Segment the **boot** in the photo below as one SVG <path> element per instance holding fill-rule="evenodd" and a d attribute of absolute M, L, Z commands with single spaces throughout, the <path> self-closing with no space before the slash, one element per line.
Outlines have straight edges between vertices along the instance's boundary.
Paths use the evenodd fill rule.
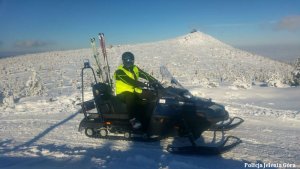
<path fill-rule="evenodd" d="M 139 129 L 141 127 L 141 123 L 137 120 L 135 119 L 137 118 L 133 118 L 130 120 L 130 124 L 131 124 L 133 129 Z"/>

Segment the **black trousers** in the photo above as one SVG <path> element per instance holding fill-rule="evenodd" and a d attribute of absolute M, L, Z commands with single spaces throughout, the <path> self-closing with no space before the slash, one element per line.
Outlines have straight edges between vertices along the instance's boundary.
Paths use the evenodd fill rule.
<path fill-rule="evenodd" d="M 116 96 L 122 101 L 122 102 L 126 104 L 127 112 L 129 113 L 129 117 L 130 119 L 135 118 L 137 117 L 140 103 L 139 102 L 139 98 L 137 94 L 135 93 L 128 92 L 124 92 Z"/>
<path fill-rule="evenodd" d="M 152 105 L 150 103 L 154 101 L 156 97 L 156 95 L 154 92 L 146 90 L 143 90 L 143 92 L 141 94 L 128 92 L 124 92 L 118 95 L 117 95 L 124 104 L 125 102 L 127 109 L 127 111 L 129 114 L 130 119 L 135 118 L 140 121 L 141 121 L 143 125 L 146 123 L 147 123 L 147 119 L 149 116 L 149 112 L 147 109 L 148 105 Z M 146 107 L 145 105 L 146 103 Z"/>

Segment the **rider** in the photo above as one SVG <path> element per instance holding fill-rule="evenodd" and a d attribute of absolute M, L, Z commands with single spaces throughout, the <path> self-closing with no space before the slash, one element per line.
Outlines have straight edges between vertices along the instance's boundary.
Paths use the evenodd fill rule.
<path fill-rule="evenodd" d="M 142 70 L 134 64 L 134 55 L 130 52 L 126 52 L 122 54 L 122 60 L 123 64 L 118 67 L 114 74 L 114 78 L 116 83 L 115 91 L 117 96 L 125 103 L 127 107 L 127 111 L 129 114 L 131 126 L 135 129 L 141 128 L 141 115 L 139 111 L 139 103 L 143 98 L 143 100 L 153 98 L 154 93 L 141 89 L 148 86 L 144 83 L 137 80 L 140 78 L 142 78 L 148 81 L 149 84 L 153 83 L 157 83 L 157 80 L 147 73 Z"/>

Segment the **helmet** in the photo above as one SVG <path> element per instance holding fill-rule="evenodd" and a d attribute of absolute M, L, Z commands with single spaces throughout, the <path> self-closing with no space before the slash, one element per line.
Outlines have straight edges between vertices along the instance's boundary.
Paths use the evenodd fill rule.
<path fill-rule="evenodd" d="M 133 66 L 134 64 L 134 55 L 130 52 L 124 52 L 122 55 L 122 59 L 124 67 L 129 68 Z"/>

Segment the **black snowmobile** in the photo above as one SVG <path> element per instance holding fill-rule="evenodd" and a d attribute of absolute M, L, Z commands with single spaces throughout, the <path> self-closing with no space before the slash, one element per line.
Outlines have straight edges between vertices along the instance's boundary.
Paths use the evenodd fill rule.
<path fill-rule="evenodd" d="M 133 129 L 129 121 L 129 114 L 126 110 L 126 105 L 123 103 L 113 94 L 112 85 L 108 83 L 97 82 L 94 70 L 87 60 L 82 69 L 82 111 L 84 117 L 79 126 L 79 131 L 84 131 L 87 137 L 114 139 L 120 139 L 144 141 L 154 141 L 170 137 L 186 137 L 191 144 L 187 146 L 183 146 L 169 145 L 166 150 L 172 153 L 187 154 L 220 154 L 233 148 L 241 142 L 239 138 L 231 136 L 226 137 L 223 135 L 222 140 L 218 144 L 211 146 L 205 145 L 197 145 L 196 140 L 199 139 L 204 131 L 224 131 L 232 129 L 243 123 L 243 119 L 238 117 L 230 118 L 228 113 L 225 109 L 223 105 L 213 102 L 209 99 L 205 99 L 193 96 L 189 91 L 181 86 L 176 79 L 172 77 L 170 73 L 164 66 L 160 68 L 164 83 L 160 83 L 153 85 L 150 84 L 145 90 L 151 90 L 156 93 L 155 99 L 146 101 L 141 103 L 143 117 L 141 120 L 143 128 L 137 129 Z M 89 69 L 92 71 L 95 81 L 92 86 L 93 100 L 84 101 L 84 70 Z"/>

